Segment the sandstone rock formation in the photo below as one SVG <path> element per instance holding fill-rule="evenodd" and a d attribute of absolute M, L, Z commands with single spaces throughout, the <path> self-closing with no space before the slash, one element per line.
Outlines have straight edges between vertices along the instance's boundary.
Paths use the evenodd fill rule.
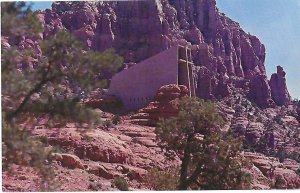
<path fill-rule="evenodd" d="M 258 38 L 243 31 L 238 24 L 219 12 L 215 0 L 180 0 L 176 1 L 160 0 L 161 1 L 105 2 L 53 2 L 52 9 L 39 13 L 39 17 L 44 26 L 43 39 L 63 28 L 69 31 L 81 40 L 84 44 L 86 49 L 92 49 L 102 51 L 108 48 L 113 48 L 124 57 L 125 62 L 138 62 L 162 51 L 178 43 L 189 46 L 192 50 L 193 62 L 202 69 L 193 76 L 199 77 L 196 85 L 198 89 L 197 96 L 207 99 L 218 98 L 228 96 L 232 91 L 228 80 L 237 77 L 250 81 L 251 87 L 249 97 L 261 107 L 268 107 L 273 105 L 271 94 L 278 105 L 287 104 L 288 94 L 280 71 L 277 76 L 280 83 L 274 83 L 275 75 L 270 83 L 273 86 L 271 90 L 267 78 L 264 64 L 265 58 L 265 47 Z"/>
<path fill-rule="evenodd" d="M 285 72 L 279 67 L 276 74 L 272 75 L 270 82 L 267 81 L 264 63 L 265 59 L 265 48 L 258 38 L 243 31 L 238 24 L 219 12 L 215 0 L 207 0 L 187 1 L 181 0 L 175 1 L 161 0 L 156 1 L 110 2 L 54 2 L 51 9 L 38 12 L 38 16 L 44 28 L 43 33 L 36 37 L 20 37 L 18 41 L 1 37 L 3 47 L 7 48 L 15 44 L 20 49 L 32 48 L 34 51 L 33 60 L 41 56 L 41 50 L 38 44 L 38 39 L 45 39 L 61 30 L 68 30 L 83 42 L 85 49 L 91 49 L 102 51 L 109 48 L 113 48 L 124 57 L 125 61 L 131 63 L 138 62 L 156 54 L 178 43 L 189 46 L 192 50 L 193 61 L 201 70 L 196 70 L 195 77 L 198 96 L 205 99 L 213 99 L 227 96 L 232 93 L 231 82 L 232 78 L 241 78 L 250 82 L 250 92 L 248 96 L 261 107 L 269 107 L 274 105 L 273 99 L 277 105 L 286 105 L 291 101 L 285 82 Z M 30 62 L 29 64 L 21 64 L 33 68 L 34 64 Z M 233 88 L 238 86 L 233 80 Z"/>
<path fill-rule="evenodd" d="M 274 102 L 271 97 L 271 92 L 266 75 L 259 74 L 251 75 L 253 74 L 249 75 L 250 83 L 250 90 L 248 96 L 251 100 L 255 101 L 258 106 L 263 107 L 270 107 L 274 106 Z"/>
<path fill-rule="evenodd" d="M 290 96 L 287 88 L 285 76 L 286 74 L 282 67 L 281 66 L 277 66 L 277 73 L 272 74 L 270 81 L 270 85 L 272 97 L 274 101 L 276 104 L 281 106 L 283 105 L 287 105 L 291 102 L 291 98 Z"/>
<path fill-rule="evenodd" d="M 64 154 L 57 153 L 53 153 L 49 155 L 49 158 L 52 159 L 59 161 L 63 166 L 68 167 L 72 169 L 76 168 L 83 169 L 84 169 L 84 168 L 83 164 L 82 164 L 80 159 L 77 156 L 69 154 L 62 153 Z"/>
<path fill-rule="evenodd" d="M 53 153 L 49 155 L 50 159 L 59 161 L 60 165 L 66 168 L 73 169 L 79 168 L 84 173 L 93 174 L 99 177 L 110 180 L 117 176 L 123 176 L 136 182 L 141 182 L 147 171 L 152 168 L 163 168 L 168 166 L 171 162 L 167 161 L 165 155 L 161 153 L 161 149 L 157 145 L 153 127 L 134 125 L 127 122 L 119 125 L 114 128 L 106 128 L 106 129 L 99 127 L 97 129 L 89 130 L 86 128 L 74 128 L 74 124 L 67 124 L 65 128 L 59 128 L 47 129 L 44 127 L 32 130 L 32 134 L 36 136 L 43 136 L 48 138 L 48 142 L 50 146 L 58 146 L 69 153 Z M 176 159 L 174 163 L 177 163 Z"/>
<path fill-rule="evenodd" d="M 213 88 L 215 85 L 215 80 L 216 80 L 206 67 L 201 67 L 197 69 L 196 67 L 195 71 L 197 72 L 196 79 L 196 95 L 201 98 L 204 99 L 208 100 L 209 99 L 215 99 L 214 95 L 213 94 Z"/>
<path fill-rule="evenodd" d="M 262 173 L 265 177 L 271 178 L 271 181 L 270 186 L 274 186 L 276 178 L 281 177 L 282 181 L 280 185 L 282 189 L 291 189 L 296 188 L 300 186 L 300 178 L 292 168 L 290 167 L 288 162 L 285 163 L 287 164 L 283 164 L 279 162 L 275 158 L 271 157 L 267 157 L 261 154 L 249 152 L 245 153 L 245 158 L 246 157 L 252 161 L 253 165 L 253 167 L 257 167 Z M 258 182 L 260 181 L 259 179 Z"/>
<path fill-rule="evenodd" d="M 186 86 L 180 85 L 167 85 L 163 86 L 158 90 L 154 100 L 154 102 L 152 102 L 146 107 L 141 109 L 135 114 L 131 116 L 132 121 L 130 122 L 145 125 L 149 125 L 151 126 L 156 125 L 157 121 L 158 123 L 159 118 L 168 118 L 177 115 L 179 111 L 178 106 L 179 102 L 178 99 L 185 96 L 188 96 L 188 90 Z"/>

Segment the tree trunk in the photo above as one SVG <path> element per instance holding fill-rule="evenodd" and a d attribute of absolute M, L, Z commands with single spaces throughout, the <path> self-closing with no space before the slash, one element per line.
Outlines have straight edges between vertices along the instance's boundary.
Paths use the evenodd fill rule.
<path fill-rule="evenodd" d="M 190 150 L 189 152 L 190 140 L 192 139 L 192 135 L 189 135 L 187 139 L 186 144 L 184 150 L 184 155 L 182 159 L 180 174 L 180 179 L 178 189 L 181 190 L 187 190 L 189 184 L 187 183 L 188 167 L 190 160 Z"/>
<path fill-rule="evenodd" d="M 188 186 L 186 182 L 187 178 L 187 174 L 188 166 L 190 159 L 190 157 L 189 152 L 185 151 L 184 154 L 184 156 L 182 160 L 180 175 L 180 181 L 178 189 L 181 190 L 187 190 Z"/>

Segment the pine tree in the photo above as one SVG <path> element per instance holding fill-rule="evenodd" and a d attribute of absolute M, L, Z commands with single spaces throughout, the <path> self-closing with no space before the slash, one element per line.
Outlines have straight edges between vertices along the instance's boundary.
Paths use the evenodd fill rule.
<path fill-rule="evenodd" d="M 92 110 L 82 105 L 79 100 L 88 95 L 91 90 L 97 88 L 104 88 L 106 84 L 106 80 L 102 78 L 104 72 L 109 72 L 114 73 L 121 66 L 123 59 L 116 54 L 114 50 L 107 50 L 102 53 L 91 51 L 84 51 L 80 42 L 70 34 L 64 31 L 58 33 L 43 40 L 39 36 L 42 32 L 42 27 L 35 13 L 23 2 L 1 2 L 1 39 L 6 39 L 10 46 L 2 46 L 1 53 L 1 79 L 2 119 L 2 146 L 4 159 L 2 168 L 7 169 L 11 163 L 36 167 L 45 178 L 45 180 L 49 180 L 48 174 L 50 173 L 44 164 L 47 157 L 42 144 L 35 139 L 31 137 L 29 133 L 20 126 L 24 121 L 41 116 L 47 117 L 55 123 L 59 122 L 63 123 L 70 121 L 81 123 L 88 123 L 92 124 L 98 120 L 99 115 Z M 21 41 L 28 38 L 34 40 L 39 40 L 40 54 L 36 49 L 30 48 L 19 48 Z"/>
<path fill-rule="evenodd" d="M 246 166 L 247 162 L 241 155 L 241 141 L 237 138 L 232 138 L 230 134 L 221 132 L 220 128 L 223 124 L 223 120 L 218 114 L 213 104 L 197 98 L 183 98 L 180 102 L 180 111 L 178 116 L 161 121 L 155 131 L 160 142 L 160 146 L 165 148 L 169 153 L 170 158 L 177 156 L 181 159 L 179 184 L 178 189 L 182 190 L 193 189 L 234 189 L 249 188 L 250 176 L 242 171 L 242 167 Z"/>

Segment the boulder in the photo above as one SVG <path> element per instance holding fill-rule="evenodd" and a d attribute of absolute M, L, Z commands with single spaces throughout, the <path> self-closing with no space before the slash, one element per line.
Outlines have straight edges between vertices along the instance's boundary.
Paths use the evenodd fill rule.
<path fill-rule="evenodd" d="M 127 177 L 128 176 L 130 180 L 135 180 L 142 181 L 144 177 L 147 173 L 147 170 L 140 168 L 130 166 L 126 165 L 124 165 L 123 168 L 123 173 L 127 173 Z"/>
<path fill-rule="evenodd" d="M 53 153 L 49 155 L 49 158 L 52 159 L 56 160 L 60 162 L 61 162 L 62 166 L 67 167 L 73 169 L 77 168 L 82 169 L 84 169 L 84 167 L 80 159 L 75 155 L 63 153 Z"/>
<path fill-rule="evenodd" d="M 86 158 L 90 159 L 94 161 L 100 161 L 110 163 L 126 163 L 128 158 L 132 153 L 129 148 L 128 150 L 126 147 L 125 142 L 119 140 L 118 136 L 114 134 L 110 134 L 100 130 L 97 130 L 93 132 L 89 132 L 85 133 L 85 137 L 89 140 L 88 141 L 84 143 L 78 144 L 75 150 L 75 152 L 79 157 Z"/>
<path fill-rule="evenodd" d="M 177 115 L 179 111 L 178 106 L 178 101 L 181 97 L 188 96 L 188 90 L 186 86 L 180 85 L 166 85 L 158 89 L 157 93 L 154 99 L 155 101 L 150 103 L 149 105 L 144 108 L 140 109 L 137 113 L 131 116 L 131 122 L 136 124 L 147 125 L 152 126 L 156 124 L 160 118 L 168 118 Z M 154 145 L 151 141 L 147 140 L 142 140 L 142 143 L 152 146 Z"/>
<path fill-rule="evenodd" d="M 106 179 L 112 179 L 116 176 L 118 176 L 118 173 L 112 170 L 114 169 L 103 166 L 105 165 L 98 164 L 89 164 L 87 172 L 91 173 L 100 177 L 102 177 Z"/>

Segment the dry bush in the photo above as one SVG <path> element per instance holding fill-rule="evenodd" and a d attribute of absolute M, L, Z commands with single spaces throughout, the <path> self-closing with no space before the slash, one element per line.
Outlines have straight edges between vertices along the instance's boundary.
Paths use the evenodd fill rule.
<path fill-rule="evenodd" d="M 149 170 L 148 173 L 145 178 L 145 182 L 150 189 L 162 191 L 160 190 L 176 190 L 177 186 L 178 186 L 179 174 L 179 169 L 175 167 L 176 168 L 171 168 L 171 167 L 163 170 L 155 169 L 157 168 Z"/>

